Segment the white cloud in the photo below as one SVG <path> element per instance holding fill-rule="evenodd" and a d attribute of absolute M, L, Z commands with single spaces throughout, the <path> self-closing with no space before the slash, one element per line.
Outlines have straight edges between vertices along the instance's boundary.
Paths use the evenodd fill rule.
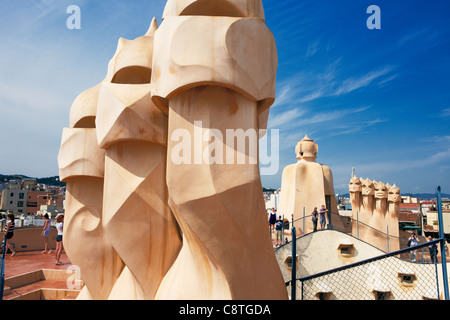
<path fill-rule="evenodd" d="M 307 49 L 305 57 L 308 58 L 314 56 L 319 50 L 319 42 L 320 41 L 316 40 L 310 44 Z"/>
<path fill-rule="evenodd" d="M 439 116 L 442 117 L 450 117 L 450 108 L 445 108 L 447 109 L 443 109 L 440 114 Z"/>
<path fill-rule="evenodd" d="M 373 126 L 380 123 L 386 122 L 388 120 L 378 118 L 378 119 L 371 120 L 367 121 L 361 121 L 349 123 L 344 125 L 340 125 L 334 126 L 330 129 L 330 136 L 336 136 L 349 134 L 359 132 L 366 128 Z"/>
<path fill-rule="evenodd" d="M 357 90 L 373 85 L 380 87 L 397 78 L 398 74 L 392 74 L 394 68 L 390 66 L 385 66 L 379 69 L 373 70 L 356 77 L 349 77 L 343 73 L 348 69 L 339 70 L 341 59 L 339 58 L 326 66 L 322 72 L 314 70 L 314 72 L 304 71 L 298 73 L 286 79 L 277 85 L 281 88 L 279 94 L 276 99 L 274 106 L 285 104 L 295 105 L 309 102 L 326 97 L 334 97 L 343 96 Z"/>
<path fill-rule="evenodd" d="M 315 125 L 326 122 L 330 122 L 344 117 L 350 114 L 359 113 L 365 111 L 371 107 L 369 106 L 365 106 L 363 107 L 347 109 L 342 109 L 325 112 L 322 112 L 314 114 L 310 117 L 305 119 L 303 119 L 296 124 L 306 126 L 309 125 Z"/>
<path fill-rule="evenodd" d="M 298 118 L 305 114 L 305 110 L 300 110 L 300 108 L 296 108 L 294 109 L 288 110 L 284 112 L 278 113 L 272 116 L 273 115 L 270 116 L 269 121 L 270 128 L 278 128 L 285 125 L 293 122 L 297 122 Z"/>
<path fill-rule="evenodd" d="M 367 86 L 372 83 L 375 79 L 379 78 L 391 72 L 391 67 L 384 67 L 383 69 L 370 72 L 362 76 L 355 78 L 351 78 L 345 79 L 337 89 L 334 94 L 338 96 L 340 95 L 349 93 L 356 90 Z M 393 77 L 389 77 L 393 79 L 394 79 Z M 389 80 L 384 80 L 387 81 Z"/>

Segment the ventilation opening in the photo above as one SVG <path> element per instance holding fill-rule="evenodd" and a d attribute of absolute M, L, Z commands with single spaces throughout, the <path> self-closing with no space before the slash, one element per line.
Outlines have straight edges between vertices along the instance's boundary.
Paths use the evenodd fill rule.
<path fill-rule="evenodd" d="M 351 243 L 341 243 L 338 248 L 340 255 L 344 257 L 350 257 L 354 256 L 354 245 Z"/>
<path fill-rule="evenodd" d="M 409 287 L 414 286 L 415 282 L 417 279 L 416 275 L 413 273 L 398 273 L 398 276 L 400 280 L 401 285 L 404 286 Z"/>
<path fill-rule="evenodd" d="M 330 296 L 331 296 L 330 292 L 318 292 L 316 295 L 319 301 L 320 300 L 330 300 Z"/>
<path fill-rule="evenodd" d="M 197 0 L 182 11 L 179 15 L 190 16 L 216 16 L 239 17 L 244 17 L 244 14 L 235 6 L 227 1 L 221 0 L 216 0 L 212 1 L 208 0 Z"/>
<path fill-rule="evenodd" d="M 90 116 L 80 119 L 74 126 L 74 128 L 96 128 L 95 121 L 95 116 Z"/>
<path fill-rule="evenodd" d="M 288 270 L 291 270 L 292 268 L 292 261 L 293 263 L 292 256 L 290 255 L 288 256 L 287 256 L 284 262 L 285 265 Z M 298 256 L 296 256 L 296 269 L 298 269 Z"/>
<path fill-rule="evenodd" d="M 121 84 L 149 84 L 151 81 L 151 69 L 146 67 L 138 66 L 132 66 L 123 68 L 116 72 L 112 80 L 112 83 Z"/>
<path fill-rule="evenodd" d="M 328 285 L 326 282 L 320 281 L 314 284 L 316 286 L 318 290 L 315 296 L 319 300 L 331 300 L 332 294 L 331 296 L 332 290 Z"/>
<path fill-rule="evenodd" d="M 391 292 L 389 291 L 373 291 L 375 298 L 375 300 L 389 300 L 390 296 L 391 296 Z"/>
<path fill-rule="evenodd" d="M 436 289 L 428 288 L 424 294 L 422 295 L 422 299 L 425 300 L 440 300 Z"/>
<path fill-rule="evenodd" d="M 422 299 L 425 300 L 441 300 L 439 299 L 434 297 L 434 298 L 429 297 L 425 296 L 422 296 Z"/>

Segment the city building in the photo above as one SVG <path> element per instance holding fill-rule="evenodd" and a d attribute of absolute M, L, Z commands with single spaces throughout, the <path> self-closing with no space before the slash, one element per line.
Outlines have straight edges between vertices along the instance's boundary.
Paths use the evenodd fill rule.
<path fill-rule="evenodd" d="M 52 205 L 56 206 L 59 212 L 63 212 L 64 200 L 64 189 L 59 187 L 49 186 L 36 183 L 36 179 L 27 178 L 20 180 L 12 180 L 7 183 L 2 184 L 3 188 L 1 192 L 0 205 L 0 211 L 4 212 L 8 211 L 19 216 L 37 215 L 40 210 L 41 212 L 41 206 Z"/>
<path fill-rule="evenodd" d="M 22 214 L 26 213 L 26 207 L 27 191 L 21 181 L 13 180 L 8 183 L 8 187 L 2 190 L 1 205 L 1 211 L 9 211 L 15 214 Z"/>

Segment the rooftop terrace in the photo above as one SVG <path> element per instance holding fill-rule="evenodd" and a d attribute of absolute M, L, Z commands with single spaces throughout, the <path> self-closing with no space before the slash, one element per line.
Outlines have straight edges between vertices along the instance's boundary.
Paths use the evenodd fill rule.
<path fill-rule="evenodd" d="M 18 252 L 12 258 L 10 253 L 7 254 L 5 260 L 5 283 L 4 300 L 14 299 L 12 300 L 51 300 L 74 299 L 78 294 L 79 290 L 73 290 L 68 287 L 67 280 L 74 273 L 68 268 L 72 265 L 64 252 L 61 256 L 62 265 L 56 265 L 55 262 L 54 250 L 50 254 L 39 251 Z"/>

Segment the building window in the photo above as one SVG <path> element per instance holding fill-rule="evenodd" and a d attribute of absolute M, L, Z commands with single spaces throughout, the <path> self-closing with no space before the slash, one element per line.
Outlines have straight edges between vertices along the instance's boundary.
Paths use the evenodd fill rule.
<path fill-rule="evenodd" d="M 24 199 L 24 193 L 19 193 L 19 199 Z"/>
<path fill-rule="evenodd" d="M 14 197 L 14 193 L 12 191 L 10 194 L 11 197 Z"/>
<path fill-rule="evenodd" d="M 23 207 L 24 202 L 22 201 L 18 201 L 17 206 L 19 207 Z"/>

